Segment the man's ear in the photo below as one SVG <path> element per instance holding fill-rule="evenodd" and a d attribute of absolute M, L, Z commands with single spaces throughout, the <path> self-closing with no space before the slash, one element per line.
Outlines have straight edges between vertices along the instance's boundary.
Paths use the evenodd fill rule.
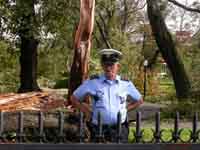
<path fill-rule="evenodd" d="M 118 63 L 117 62 L 118 70 L 120 70 L 121 66 L 121 65 L 122 64 Z"/>

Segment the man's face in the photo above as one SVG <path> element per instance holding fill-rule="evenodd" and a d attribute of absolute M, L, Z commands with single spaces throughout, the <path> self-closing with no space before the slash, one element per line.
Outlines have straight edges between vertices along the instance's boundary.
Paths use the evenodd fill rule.
<path fill-rule="evenodd" d="M 117 74 L 120 67 L 119 63 L 115 63 L 107 64 L 103 63 L 102 66 L 106 77 L 110 80 L 114 80 L 115 79 Z"/>

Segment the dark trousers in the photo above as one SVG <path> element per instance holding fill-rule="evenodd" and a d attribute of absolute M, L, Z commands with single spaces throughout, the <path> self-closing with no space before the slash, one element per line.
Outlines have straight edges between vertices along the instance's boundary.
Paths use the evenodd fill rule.
<path fill-rule="evenodd" d="M 91 142 L 97 143 L 100 142 L 110 142 L 115 143 L 117 142 L 119 137 L 118 134 L 118 130 L 117 125 L 103 125 L 102 128 L 102 133 L 101 137 L 99 134 L 99 130 L 98 126 L 90 123 L 89 128 L 91 135 Z M 121 131 L 120 142 L 123 143 L 128 143 L 128 136 L 129 132 L 128 123 L 123 123 L 121 126 Z"/>

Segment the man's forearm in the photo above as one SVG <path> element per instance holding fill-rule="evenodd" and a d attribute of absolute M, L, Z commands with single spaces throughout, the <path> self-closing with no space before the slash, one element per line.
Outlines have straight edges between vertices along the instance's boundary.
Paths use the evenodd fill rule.
<path fill-rule="evenodd" d="M 90 114 L 91 112 L 91 108 L 89 104 L 82 102 L 84 103 L 80 103 L 78 99 L 74 96 L 71 97 L 72 105 L 77 108 L 81 111 L 87 114 Z"/>
<path fill-rule="evenodd" d="M 128 111 L 128 112 L 136 108 L 143 103 L 143 99 L 138 100 L 140 101 L 129 103 L 128 105 L 128 109 L 127 107 Z"/>

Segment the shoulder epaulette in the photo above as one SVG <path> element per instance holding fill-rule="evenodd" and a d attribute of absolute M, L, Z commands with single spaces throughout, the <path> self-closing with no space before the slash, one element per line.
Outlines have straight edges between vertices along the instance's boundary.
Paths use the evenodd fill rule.
<path fill-rule="evenodd" d="M 97 79 L 99 78 L 99 75 L 97 73 L 96 75 L 92 75 L 90 76 L 90 80 Z"/>
<path fill-rule="evenodd" d="M 129 79 L 127 77 L 123 76 L 122 75 L 121 80 L 125 81 L 129 81 Z"/>

